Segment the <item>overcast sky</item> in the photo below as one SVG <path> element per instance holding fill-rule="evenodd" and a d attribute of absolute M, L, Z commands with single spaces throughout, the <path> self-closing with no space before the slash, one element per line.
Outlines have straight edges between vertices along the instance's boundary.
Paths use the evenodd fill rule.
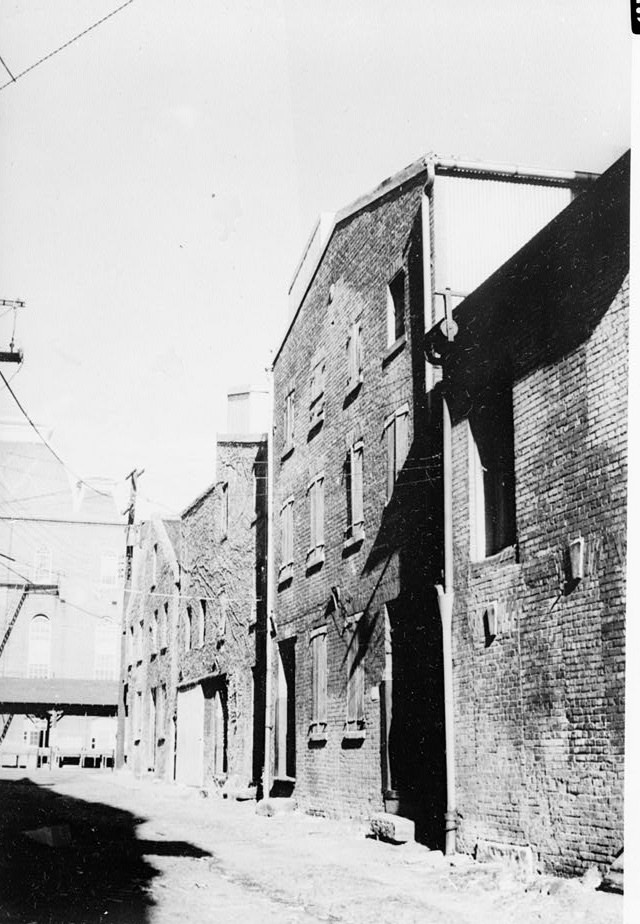
<path fill-rule="evenodd" d="M 601 172 L 629 146 L 630 40 L 627 0 L 457 0 L 136 0 L 115 16 L 0 92 L 0 298 L 23 298 L 28 305 L 18 318 L 17 340 L 26 353 L 23 368 L 2 367 L 32 417 L 54 429 L 54 443 L 76 473 L 122 479 L 134 466 L 147 469 L 140 490 L 167 508 L 179 510 L 213 480 L 215 433 L 226 428 L 226 387 L 260 379 L 284 330 L 291 275 L 318 212 L 336 209 L 429 150 L 476 159 Z M 0 54 L 14 76 L 118 6 L 119 0 L 1 0 Z M 5 349 L 11 335 L 10 316 L 0 317 L 0 345 Z M 0 416 L 14 415 L 15 407 L 2 387 Z"/>

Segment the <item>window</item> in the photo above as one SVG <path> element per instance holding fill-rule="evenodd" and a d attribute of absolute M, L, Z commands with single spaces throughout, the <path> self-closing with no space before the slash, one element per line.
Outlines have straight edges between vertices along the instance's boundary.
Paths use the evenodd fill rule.
<path fill-rule="evenodd" d="M 405 405 L 385 420 L 385 433 L 387 468 L 387 502 L 390 501 L 398 475 L 405 463 L 408 452 L 408 418 L 409 414 L 408 405 Z"/>
<path fill-rule="evenodd" d="M 165 736 L 165 732 L 164 728 L 166 719 L 166 701 L 167 699 L 166 684 L 162 684 L 156 688 L 156 722 L 157 740 L 160 741 L 164 740 Z"/>
<path fill-rule="evenodd" d="M 392 279 L 387 288 L 387 345 L 391 346 L 405 334 L 405 273 L 402 269 Z"/>
<path fill-rule="evenodd" d="M 322 360 L 314 366 L 311 376 L 310 391 L 310 400 L 309 423 L 312 428 L 318 425 L 324 418 L 324 411 L 325 371 L 325 361 Z"/>
<path fill-rule="evenodd" d="M 352 623 L 351 635 L 347 652 L 347 701 L 346 732 L 356 735 L 361 734 L 364 727 L 364 646 L 361 638 L 360 621 L 362 613 L 354 615 Z"/>
<path fill-rule="evenodd" d="M 293 498 L 289 498 L 281 508 L 280 517 L 281 561 L 279 580 L 283 582 L 291 578 L 293 571 L 293 555 L 294 551 L 293 532 Z"/>
<path fill-rule="evenodd" d="M 362 540 L 364 536 L 363 491 L 363 443 L 359 442 L 350 448 L 345 461 L 345 478 L 347 513 L 347 526 L 344 534 L 345 542 L 354 542 Z"/>
<path fill-rule="evenodd" d="M 100 578 L 100 582 L 103 587 L 116 587 L 118 583 L 119 567 L 119 558 L 117 554 L 113 553 L 106 553 L 101 556 Z"/>
<path fill-rule="evenodd" d="M 183 622 L 183 632 L 184 636 L 183 641 L 185 651 L 189 651 L 192 646 L 192 639 L 193 617 L 192 607 L 188 604 Z"/>
<path fill-rule="evenodd" d="M 206 616 L 207 604 L 206 599 L 200 599 L 200 608 L 198 626 L 198 639 L 197 643 L 200 648 L 205 643 L 206 626 Z"/>
<path fill-rule="evenodd" d="M 313 630 L 310 637 L 312 680 L 312 717 L 309 731 L 312 738 L 326 739 L 327 716 L 327 626 Z"/>
<path fill-rule="evenodd" d="M 157 654 L 158 644 L 158 612 L 157 608 L 154 612 L 153 616 L 149 623 L 149 631 L 150 653 L 152 657 Z"/>
<path fill-rule="evenodd" d="M 160 612 L 158 635 L 158 642 L 160 650 L 162 651 L 166 650 L 168 644 L 169 626 L 168 602 L 165 602 Z"/>
<path fill-rule="evenodd" d="M 361 322 L 357 321 L 351 325 L 346 347 L 347 353 L 347 390 L 352 392 L 362 381 L 362 329 Z"/>
<path fill-rule="evenodd" d="M 32 618 L 29 628 L 28 657 L 28 677 L 33 678 L 48 678 L 50 674 L 50 657 L 51 637 L 50 621 L 47 616 L 40 614 Z"/>
<path fill-rule="evenodd" d="M 119 631 L 117 623 L 103 621 L 95 627 L 94 640 L 94 680 L 117 680 Z"/>
<path fill-rule="evenodd" d="M 157 582 L 158 570 L 158 547 L 157 543 L 153 545 L 152 554 L 152 570 L 151 585 L 155 586 Z"/>
<path fill-rule="evenodd" d="M 324 561 L 324 474 L 315 477 L 308 488 L 310 519 L 310 545 L 307 555 L 307 568 L 311 568 L 320 564 Z"/>
<path fill-rule="evenodd" d="M 221 487 L 221 500 L 220 523 L 220 539 L 223 540 L 227 538 L 229 525 L 229 482 L 224 482 Z"/>
<path fill-rule="evenodd" d="M 471 522 L 471 555 L 476 561 L 490 556 L 515 543 L 516 538 L 514 451 L 513 410 L 511 389 L 494 387 L 484 392 L 469 416 L 470 442 L 470 500 Z"/>
<path fill-rule="evenodd" d="M 52 575 L 52 553 L 50 549 L 46 547 L 41 547 L 35 552 L 34 569 L 34 583 L 39 584 L 47 584 L 51 583 Z"/>
<path fill-rule="evenodd" d="M 145 620 L 141 619 L 138 624 L 137 641 L 137 646 L 136 644 L 137 652 L 137 662 L 141 663 L 143 659 L 144 641 L 144 621 Z"/>
<path fill-rule="evenodd" d="M 287 453 L 293 449 L 294 441 L 295 398 L 295 390 L 291 390 L 287 395 L 285 399 L 284 416 L 284 448 L 283 452 Z"/>

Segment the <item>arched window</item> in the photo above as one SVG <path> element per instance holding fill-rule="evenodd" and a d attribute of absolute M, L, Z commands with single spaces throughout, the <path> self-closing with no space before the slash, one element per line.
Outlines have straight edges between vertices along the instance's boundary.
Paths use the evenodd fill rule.
<path fill-rule="evenodd" d="M 29 630 L 28 676 L 32 678 L 48 678 L 50 671 L 50 658 L 51 636 L 50 621 L 47 616 L 40 614 L 32 618 Z"/>

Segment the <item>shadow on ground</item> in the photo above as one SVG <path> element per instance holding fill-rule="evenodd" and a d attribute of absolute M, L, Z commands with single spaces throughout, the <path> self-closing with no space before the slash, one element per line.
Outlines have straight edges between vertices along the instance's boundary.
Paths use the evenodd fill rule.
<path fill-rule="evenodd" d="M 15 924 L 93 924 L 98 921 L 146 924 L 153 901 L 149 894 L 151 881 L 160 873 L 144 858 L 148 855 L 202 857 L 210 855 L 188 843 L 165 840 L 151 841 L 136 838 L 136 829 L 145 819 L 100 803 L 87 802 L 59 794 L 28 779 L 0 781 L 0 922 Z"/>

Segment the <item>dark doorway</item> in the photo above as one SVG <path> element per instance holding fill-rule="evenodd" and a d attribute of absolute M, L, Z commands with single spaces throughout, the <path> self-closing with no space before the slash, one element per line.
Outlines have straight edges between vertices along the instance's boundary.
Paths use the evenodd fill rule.
<path fill-rule="evenodd" d="M 295 640 L 291 639 L 280 643 L 278 651 L 275 723 L 275 779 L 294 782 L 296 771 L 296 701 L 295 678 Z"/>

